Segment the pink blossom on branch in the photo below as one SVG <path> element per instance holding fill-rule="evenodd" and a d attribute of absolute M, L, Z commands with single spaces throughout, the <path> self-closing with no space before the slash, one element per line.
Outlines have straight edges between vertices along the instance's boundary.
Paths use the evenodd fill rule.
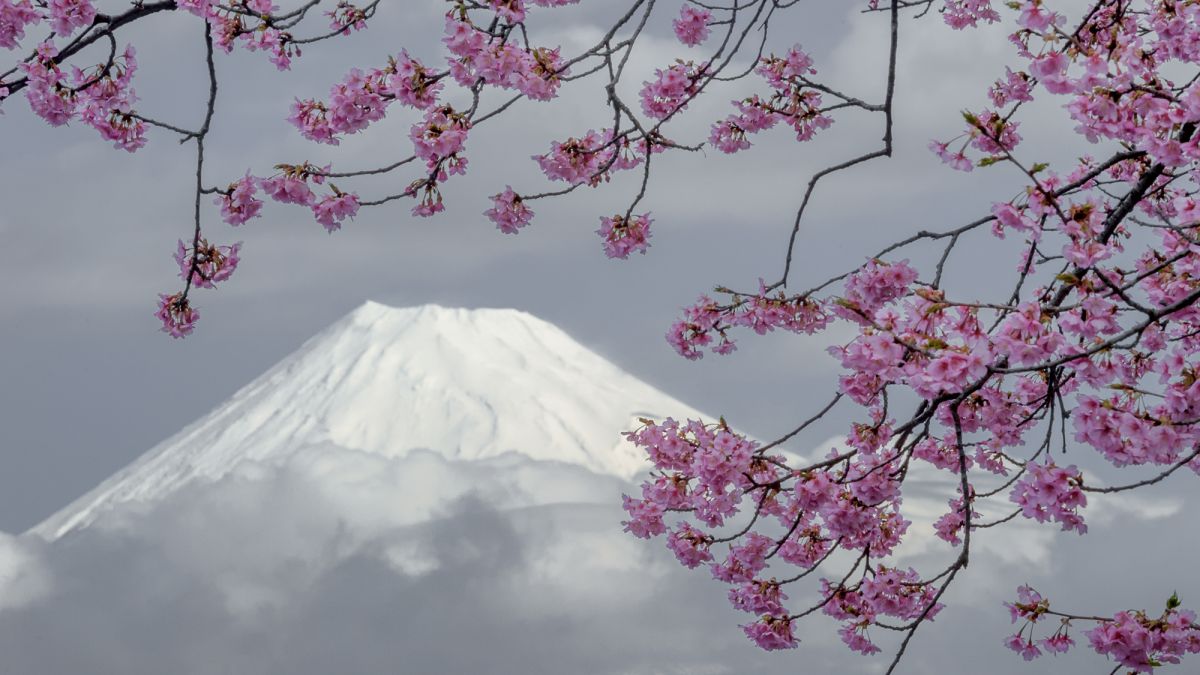
<path fill-rule="evenodd" d="M 709 10 L 700 8 L 691 4 L 685 4 L 681 6 L 680 14 L 673 22 L 673 29 L 679 41 L 688 46 L 695 46 L 701 44 L 708 38 L 710 31 L 708 23 L 712 18 L 712 14 Z"/>
<path fill-rule="evenodd" d="M 656 70 L 655 79 L 644 82 L 640 95 L 642 110 L 647 116 L 662 120 L 687 107 L 688 102 L 700 93 L 699 82 L 705 75 L 708 65 L 681 61 L 664 69 Z"/>
<path fill-rule="evenodd" d="M 610 180 L 613 172 L 636 168 L 643 160 L 645 146 L 633 148 L 626 137 L 616 135 L 610 130 L 588 130 L 582 137 L 552 142 L 550 151 L 543 155 L 534 155 L 533 159 L 548 179 L 577 185 L 586 184 L 594 187 L 605 181 Z M 652 146 L 652 151 L 658 150 Z"/>
<path fill-rule="evenodd" d="M 284 167 L 282 173 L 259 181 L 260 186 L 266 194 L 277 202 L 304 205 L 309 205 L 314 201 L 315 197 L 307 183 L 312 175 L 308 173 L 301 167 Z"/>
<path fill-rule="evenodd" d="M 427 111 L 422 122 L 414 125 L 410 132 L 416 156 L 426 161 L 426 166 L 440 176 L 438 180 L 445 181 L 449 174 L 460 174 L 465 172 L 466 160 L 461 154 L 464 148 L 470 127 L 469 121 L 450 106 L 445 106 Z"/>
<path fill-rule="evenodd" d="M 180 239 L 174 258 L 180 270 L 180 277 L 196 288 L 214 288 L 216 284 L 224 281 L 231 277 L 240 260 L 241 242 L 227 246 L 210 245 L 205 239 L 200 239 L 194 248 L 188 246 Z"/>
<path fill-rule="evenodd" d="M 515 234 L 522 228 L 530 223 L 534 214 L 521 197 L 512 190 L 511 186 L 507 186 L 505 191 L 492 197 L 493 207 L 484 213 L 497 227 L 501 231 L 507 234 Z"/>
<path fill-rule="evenodd" d="M 631 253 L 640 253 L 645 254 L 649 246 L 648 240 L 651 236 L 650 226 L 653 221 L 647 214 L 629 216 L 629 218 L 619 215 L 601 218 L 601 226 L 597 231 L 603 240 L 605 253 L 611 258 L 627 259 Z"/>
<path fill-rule="evenodd" d="M 97 14 L 96 9 L 89 0 L 47 0 L 51 28 L 60 36 L 68 36 L 78 29 L 91 25 Z"/>
<path fill-rule="evenodd" d="M 226 192 L 219 195 L 213 202 L 220 206 L 222 220 L 234 227 L 243 224 L 251 219 L 259 217 L 263 205 L 262 201 L 256 198 L 258 186 L 258 180 L 248 174 L 245 177 L 229 185 Z"/>
<path fill-rule="evenodd" d="M 800 643 L 794 635 L 791 618 L 786 617 L 780 618 L 765 616 L 760 620 L 742 627 L 747 636 L 760 647 L 769 651 L 795 648 Z"/>
<path fill-rule="evenodd" d="M 1177 606 L 1168 608 L 1161 617 L 1152 618 L 1139 611 L 1125 611 L 1117 613 L 1110 621 L 1103 622 L 1087 633 L 1089 643 L 1096 652 L 1108 656 L 1120 665 L 1138 673 L 1152 673 L 1156 666 L 1164 664 L 1178 664 L 1184 655 L 1200 653 L 1200 631 L 1197 627 L 1195 613 L 1189 610 L 1179 610 Z"/>
<path fill-rule="evenodd" d="M 159 306 L 155 315 L 160 321 L 162 325 L 162 331 L 177 339 L 185 337 L 193 331 L 195 324 L 199 317 L 199 313 L 191 307 L 189 301 L 180 294 L 169 295 L 161 293 Z"/>
<path fill-rule="evenodd" d="M 331 186 L 335 192 L 311 204 L 316 221 L 325 227 L 326 231 L 330 233 L 340 229 L 342 222 L 348 218 L 353 218 L 359 211 L 359 204 L 358 195 L 351 193 L 343 193 L 337 190 L 336 186 Z"/>
<path fill-rule="evenodd" d="M 15 49 L 25 37 L 25 30 L 28 26 L 40 24 L 42 18 L 41 13 L 36 10 L 31 0 L 0 0 L 0 47 L 7 49 Z"/>
<path fill-rule="evenodd" d="M 1040 657 L 1044 651 L 1053 654 L 1066 653 L 1077 644 L 1070 634 L 1072 626 L 1079 623 L 1095 625 L 1084 633 L 1092 650 L 1118 663 L 1116 670 L 1127 669 L 1132 673 L 1151 673 L 1168 664 L 1179 664 L 1185 655 L 1200 653 L 1200 629 L 1194 612 L 1183 608 L 1179 597 L 1173 594 L 1167 601 L 1165 610 L 1157 616 L 1143 610 L 1120 611 L 1111 617 L 1079 616 L 1052 610 L 1050 601 L 1028 585 L 1017 589 L 1017 601 L 1007 604 L 1013 623 L 1022 622 L 1019 632 L 1005 640 L 1006 646 L 1019 653 L 1028 661 Z M 1058 629 L 1046 637 L 1038 637 L 1037 622 L 1051 617 L 1057 619 Z"/>
<path fill-rule="evenodd" d="M 330 19 L 330 28 L 337 30 L 344 35 L 349 35 L 351 31 L 358 31 L 365 30 L 367 26 L 367 15 L 364 10 L 348 2 L 341 0 L 335 9 L 325 12 Z"/>
<path fill-rule="evenodd" d="M 403 104 L 419 109 L 426 110 L 436 105 L 439 95 L 443 88 L 443 83 L 437 75 L 428 69 L 419 61 L 410 57 L 406 51 L 402 51 L 399 57 L 394 60 L 385 71 L 387 78 L 381 93 L 392 96 Z"/>
<path fill-rule="evenodd" d="M 992 6 L 992 0 L 945 0 L 943 15 L 945 22 L 951 27 L 957 29 L 976 26 L 982 23 L 994 23 L 1000 20 L 1000 15 Z"/>

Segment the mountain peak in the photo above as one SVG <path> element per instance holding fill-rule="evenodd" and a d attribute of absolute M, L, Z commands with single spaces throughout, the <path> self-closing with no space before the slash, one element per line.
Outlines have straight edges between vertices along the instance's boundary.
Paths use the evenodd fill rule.
<path fill-rule="evenodd" d="M 524 311 L 507 308 L 465 308 L 428 304 L 405 307 L 396 307 L 373 301 L 367 301 L 319 334 L 314 340 L 347 331 L 353 334 L 364 334 L 374 340 L 391 340 L 405 338 L 410 332 L 426 337 L 437 334 L 445 340 L 455 341 L 468 335 L 477 337 L 490 334 L 501 340 L 521 335 L 572 339 L 556 326 Z"/>
<path fill-rule="evenodd" d="M 638 416 L 700 416 L 696 411 L 631 376 L 582 345 L 554 325 L 519 310 L 450 308 L 434 305 L 400 308 L 368 301 L 314 337 L 217 408 L 156 447 L 85 496 L 32 530 L 51 539 L 89 523 L 105 510 L 125 501 L 155 501 L 194 480 L 218 480 L 244 462 L 281 463 L 309 446 L 334 446 L 396 458 L 423 448 L 453 460 L 483 460 L 514 452 L 533 460 L 570 463 L 594 472 L 628 478 L 647 468 L 642 456 L 618 434 L 637 425 Z"/>
<path fill-rule="evenodd" d="M 506 309 L 449 307 L 434 303 L 402 307 L 396 307 L 372 300 L 368 300 L 345 316 L 353 321 L 373 321 L 382 318 L 392 318 L 396 320 L 421 321 L 437 320 L 458 321 L 469 320 L 473 317 L 477 317 L 496 314 L 510 314 L 533 318 L 529 313 L 514 309 Z"/>

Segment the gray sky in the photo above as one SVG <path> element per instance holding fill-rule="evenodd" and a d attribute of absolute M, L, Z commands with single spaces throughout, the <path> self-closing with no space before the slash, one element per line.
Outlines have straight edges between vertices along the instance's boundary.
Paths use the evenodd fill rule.
<path fill-rule="evenodd" d="M 599 215 L 623 209 L 634 189 L 629 177 L 557 202 L 538 202 L 535 224 L 518 236 L 502 236 L 480 214 L 506 182 L 527 192 L 547 185 L 528 156 L 545 150 L 550 142 L 607 122 L 592 104 L 596 93 L 578 85 L 553 105 L 524 104 L 492 128 L 480 128 L 470 141 L 472 172 L 448 186 L 449 211 L 434 219 L 412 219 L 405 204 L 366 210 L 343 230 L 329 237 L 303 208 L 268 205 L 264 217 L 234 231 L 206 212 L 212 241 L 244 241 L 243 262 L 232 284 L 194 297 L 203 318 L 195 336 L 181 342 L 163 338 L 152 315 L 158 293 L 177 289 L 174 242 L 190 235 L 191 149 L 158 132 L 135 156 L 112 150 L 81 125 L 53 130 L 11 99 L 3 121 L 13 149 L 0 168 L 13 202 L 1 215 L 0 339 L 10 347 L 0 356 L 5 440 L 0 456 L 0 529 L 23 530 L 204 412 L 325 326 L 368 298 L 397 306 L 426 303 L 520 308 L 555 323 L 631 372 L 704 410 L 723 413 L 738 426 L 764 438 L 782 432 L 827 391 L 838 368 L 813 339 L 747 337 L 736 356 L 690 363 L 676 357 L 661 337 L 681 307 L 718 284 L 752 288 L 759 277 L 777 278 L 799 191 L 809 175 L 827 162 L 875 147 L 880 131 L 876 118 L 846 116 L 811 144 L 793 144 L 784 129 L 769 135 L 750 153 L 660 159 L 647 207 L 656 217 L 651 253 L 628 261 L 605 260 L 594 232 Z M 905 232 L 974 218 L 987 205 L 963 196 L 984 185 L 1000 199 L 1014 188 L 1002 176 L 948 172 L 924 149 L 928 137 L 957 134 L 959 107 L 977 103 L 995 63 L 948 60 L 968 42 L 933 18 L 910 28 L 939 38 L 905 43 L 898 158 L 828 181 L 814 202 L 797 252 L 797 286 L 840 272 Z M 384 5 L 372 29 L 354 39 L 316 46 L 286 74 L 252 54 L 220 58 L 222 85 L 207 173 L 209 183 L 224 183 L 249 169 L 264 175 L 279 161 L 330 160 L 343 169 L 377 165 L 407 153 L 409 119 L 401 114 L 331 150 L 305 142 L 283 119 L 293 96 L 319 95 L 350 67 L 378 63 L 403 46 L 416 54 L 434 53 L 419 25 L 439 19 L 440 3 Z M 883 50 L 878 22 L 828 2 L 797 13 L 776 27 L 813 51 L 823 75 L 869 97 L 880 88 Z M 146 114 L 187 122 L 204 94 L 189 17 L 169 16 L 151 32 L 131 32 L 142 66 L 137 85 Z M 687 141 L 706 139 L 708 122 L 726 114 L 737 90 L 719 90 L 697 101 L 673 134 Z M 686 54 L 659 25 L 631 67 L 638 73 Z M 569 12 L 568 39 L 610 12 L 585 2 Z M 395 184 L 360 187 L 364 197 L 394 191 Z"/>
<path fill-rule="evenodd" d="M 735 356 L 686 363 L 661 338 L 680 308 L 717 283 L 747 287 L 781 272 L 783 247 L 802 185 L 814 169 L 875 146 L 878 120 L 849 115 L 809 145 L 794 145 L 784 129 L 743 155 L 667 158 L 658 164 L 648 207 L 657 217 L 650 253 L 625 262 L 605 260 L 594 232 L 599 215 L 623 209 L 634 188 L 627 179 L 558 202 L 537 204 L 534 225 L 515 237 L 501 235 L 479 214 L 506 182 L 525 192 L 545 185 L 529 158 L 555 140 L 607 123 L 585 86 L 552 105 L 523 104 L 497 126 L 476 131 L 469 143 L 471 174 L 450 184 L 448 213 L 430 220 L 410 219 L 406 205 L 368 210 L 331 237 L 304 210 L 268 204 L 264 217 L 232 232 L 207 211 L 211 239 L 245 242 L 242 266 L 225 288 L 195 295 L 202 317 L 195 336 L 176 342 L 158 333 L 153 313 L 157 293 L 176 289 L 173 242 L 189 233 L 192 151 L 159 132 L 133 157 L 110 149 L 87 128 L 50 129 L 13 99 L 4 105 L 6 151 L 0 169 L 8 198 L 0 217 L 0 430 L 0 530 L 16 534 L 41 520 L 218 403 L 318 331 L 368 298 L 385 303 L 517 307 L 541 316 L 657 387 L 762 439 L 782 434 L 824 400 L 839 371 L 818 340 L 745 335 Z M 58 577 L 86 580 L 18 614 L 0 613 L 0 654 L 53 629 L 80 638 L 78 651 L 24 650 L 0 672 L 200 672 L 214 650 L 231 647 L 227 672 L 331 672 L 333 662 L 352 672 L 380 672 L 402 655 L 416 660 L 399 672 L 675 672 L 662 666 L 702 655 L 744 674 L 789 669 L 827 657 L 833 626 L 821 623 L 809 656 L 761 654 L 744 643 L 718 587 L 676 570 L 638 582 L 629 570 L 575 569 L 581 584 L 646 584 L 644 596 L 576 618 L 536 610 L 520 616 L 532 629 L 496 632 L 514 605 L 487 589 L 516 588 L 524 563 L 576 529 L 607 534 L 615 509 L 552 514 L 545 539 L 503 535 L 539 514 L 507 515 L 476 504 L 450 504 L 445 519 L 420 535 L 448 566 L 419 580 L 381 570 L 376 550 L 355 550 L 292 586 L 313 591 L 245 624 L 229 627 L 207 576 L 163 572 L 176 563 L 166 533 L 226 494 L 218 491 L 183 495 L 168 513 L 146 516 L 139 530 L 88 534 L 64 549 L 38 552 Z M 814 202 L 798 248 L 797 287 L 823 279 L 916 229 L 949 227 L 976 217 L 1018 185 L 1000 172 L 951 173 L 924 149 L 929 139 L 957 134 L 960 108 L 982 104 L 985 86 L 1009 56 L 1000 28 L 983 31 L 997 46 L 960 58 L 982 40 L 979 33 L 953 34 L 933 16 L 903 29 L 897 157 L 827 182 Z M 403 47 L 429 61 L 442 2 L 385 2 L 374 25 L 360 37 L 310 48 L 290 73 L 279 74 L 258 55 L 221 57 L 222 87 L 206 182 L 219 183 L 282 161 L 333 160 L 336 168 L 356 168 L 408 154 L 407 118 L 391 120 L 333 150 L 307 145 L 283 120 L 292 96 L 320 95 L 351 66 L 377 64 Z M 1113 557 L 1108 533 L 1068 542 L 1028 574 L 1061 585 L 1068 598 L 1087 601 L 1100 588 L 1117 604 L 1156 599 L 1185 577 L 1183 545 L 1164 536 L 1185 517 L 1178 514 L 1132 530 L 1109 523 L 1127 539 Z M 937 639 L 919 639 L 907 673 L 958 672 L 970 643 L 972 668 L 983 675 L 1016 671 L 1018 660 L 997 645 L 1007 620 L 998 604 L 1026 576 L 1008 566 L 979 564 L 959 598 L 986 597 L 948 613 Z M 866 99 L 878 99 L 884 43 L 878 17 L 859 17 L 844 2 L 808 3 L 775 27 L 812 51 L 823 77 Z M 202 93 L 194 20 L 181 15 L 131 33 L 144 67 L 137 84 L 147 115 L 192 120 Z M 707 94 L 673 133 L 698 141 L 738 91 Z M 1003 256 L 987 255 L 949 269 L 969 289 L 989 290 L 1006 270 Z M 659 23 L 632 68 L 640 74 L 683 53 Z M 453 626 L 465 606 L 471 619 L 462 629 L 477 648 L 463 651 L 421 633 L 418 624 Z M 612 11 L 601 1 L 564 13 L 563 39 L 588 38 L 589 22 Z M 1049 159 L 1074 155 L 1063 126 L 1022 132 Z M 1085 657 L 1044 663 L 1029 672 L 1098 673 L 1097 663 Z M 136 605 L 148 586 L 186 610 L 164 622 L 163 607 Z M 625 616 L 642 616 L 670 639 L 669 651 L 644 641 L 642 624 L 624 624 Z M 455 558 L 457 539 L 475 542 L 485 554 Z M 437 607 L 434 618 L 393 612 L 403 606 Z M 94 626 L 113 613 L 129 618 L 97 634 Z M 840 431 L 835 420 L 813 433 L 815 443 Z M 1126 573 L 1151 562 L 1162 572 L 1153 577 Z M 146 648 L 148 656 L 133 667 L 125 660 L 131 650 Z M 319 655 L 305 642 L 313 634 L 329 640 Z M 231 545 L 226 532 L 213 531 L 212 548 Z M 201 637 L 189 652 L 179 636 Z M 361 187 L 364 198 L 390 186 Z M 363 645 L 388 644 L 384 654 Z"/>

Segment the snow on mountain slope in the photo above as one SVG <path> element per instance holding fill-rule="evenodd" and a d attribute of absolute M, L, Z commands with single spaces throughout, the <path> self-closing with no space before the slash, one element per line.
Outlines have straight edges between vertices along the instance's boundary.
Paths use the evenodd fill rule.
<path fill-rule="evenodd" d="M 555 326 L 521 311 L 501 309 L 451 309 L 431 305 L 401 309 L 368 302 L 313 338 L 224 403 L 30 531 L 51 540 L 92 522 L 99 514 L 121 503 L 157 501 L 196 479 L 218 479 L 245 462 L 280 465 L 296 453 L 316 445 L 334 446 L 390 457 L 403 457 L 415 449 L 429 449 L 451 460 L 482 460 L 513 452 L 534 460 L 563 462 L 626 479 L 647 467 L 640 454 L 617 433 L 637 426 L 636 417 L 700 416 L 696 411 L 631 376 L 578 343 Z"/>

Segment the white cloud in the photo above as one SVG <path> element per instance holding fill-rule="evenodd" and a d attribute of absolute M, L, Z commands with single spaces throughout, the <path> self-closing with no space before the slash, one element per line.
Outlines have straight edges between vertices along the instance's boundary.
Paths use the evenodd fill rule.
<path fill-rule="evenodd" d="M 18 609 L 43 598 L 50 591 L 50 578 L 39 562 L 38 555 L 41 543 L 29 538 L 15 537 L 0 532 L 0 611 Z"/>
<path fill-rule="evenodd" d="M 681 570 L 658 543 L 637 541 L 620 531 L 619 493 L 633 486 L 565 464 L 510 456 L 475 462 L 452 462 L 428 451 L 392 459 L 331 446 L 313 446 L 278 464 L 247 463 L 218 481 L 191 483 L 152 508 L 126 505 L 49 546 L 24 537 L 0 537 L 0 672 L 114 675 L 212 673 L 374 673 L 386 670 L 425 675 L 456 675 L 460 673 L 622 675 L 765 674 L 799 666 L 824 673 L 856 662 L 864 673 L 882 669 L 883 658 L 858 660 L 837 645 L 831 622 L 816 616 L 802 624 L 804 643 L 798 652 L 771 655 L 754 649 L 735 626 L 747 619 L 726 606 L 723 589 L 704 572 Z M 1010 673 L 1019 663 L 997 645 L 1008 623 L 1001 605 L 1019 582 L 1044 583 L 1058 567 L 1076 565 L 1081 554 L 1070 547 L 1060 556 L 1053 528 L 1015 527 L 980 535 L 971 566 L 948 597 L 949 609 L 915 644 L 905 674 L 957 672 L 965 662 L 981 675 Z M 901 562 L 930 570 L 954 552 L 932 546 L 905 554 Z M 1067 584 L 1065 600 L 1076 601 L 1105 566 L 1099 564 Z M 1060 675 L 1094 672 L 1087 657 L 1055 662 Z M 1141 526 L 1138 536 L 1157 536 L 1177 523 Z M 1141 597 L 1156 598 L 1155 580 L 1141 580 Z M 918 489 L 906 506 L 931 496 Z M 894 646 L 893 635 L 879 635 L 882 644 Z M 796 588 L 796 603 L 812 592 Z"/>

